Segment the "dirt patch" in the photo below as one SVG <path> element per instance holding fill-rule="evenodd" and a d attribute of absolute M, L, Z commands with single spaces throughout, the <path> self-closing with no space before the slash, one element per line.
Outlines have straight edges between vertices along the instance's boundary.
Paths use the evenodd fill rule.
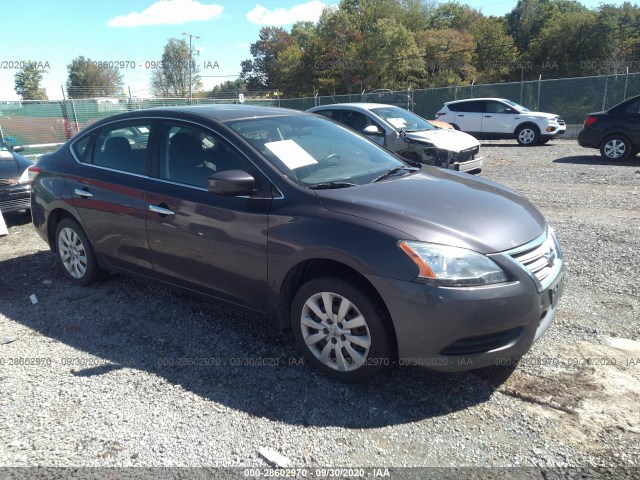
<path fill-rule="evenodd" d="M 550 434 L 570 445 L 602 455 L 605 448 L 603 443 L 597 440 L 614 434 L 619 440 L 619 445 L 640 441 L 640 348 L 640 342 L 617 338 L 604 338 L 605 344 L 593 344 L 585 342 L 561 345 L 558 354 L 559 366 L 562 370 L 550 375 L 538 376 L 518 369 L 500 388 L 499 392 L 524 401 L 525 408 L 535 415 L 544 417 L 550 421 Z M 610 445 L 605 449 L 613 450 Z"/>

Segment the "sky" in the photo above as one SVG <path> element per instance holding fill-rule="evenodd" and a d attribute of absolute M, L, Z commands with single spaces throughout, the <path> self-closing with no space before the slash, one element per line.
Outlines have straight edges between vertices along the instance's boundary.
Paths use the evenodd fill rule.
<path fill-rule="evenodd" d="M 155 62 L 160 60 L 164 46 L 169 38 L 183 38 L 189 42 L 188 34 L 192 35 L 192 46 L 204 87 L 208 89 L 224 81 L 237 78 L 242 60 L 250 58 L 249 45 L 257 40 L 260 28 L 265 25 L 277 25 L 288 30 L 295 21 L 317 21 L 324 6 L 337 4 L 339 0 L 283 0 L 251 2 L 227 0 L 119 0 L 108 1 L 84 0 L 26 0 L 21 2 L 0 0 L 4 17 L 2 28 L 4 43 L 0 59 L 0 101 L 20 100 L 14 89 L 14 76 L 26 61 L 34 61 L 46 69 L 42 83 L 50 99 L 62 99 L 61 86 L 65 84 L 67 77 L 67 66 L 75 57 L 82 56 L 95 61 L 119 62 L 126 92 L 129 88 L 133 97 L 148 97 L 150 76 Z M 513 9 L 518 0 L 465 0 L 459 1 L 481 11 L 486 15 L 504 15 Z M 602 0 L 581 0 L 589 8 L 596 8 Z M 606 2 L 619 4 L 622 0 L 610 0 Z"/>

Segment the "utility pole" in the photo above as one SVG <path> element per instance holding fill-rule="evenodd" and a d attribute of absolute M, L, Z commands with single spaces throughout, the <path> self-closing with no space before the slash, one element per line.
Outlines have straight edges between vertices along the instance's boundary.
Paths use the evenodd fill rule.
<path fill-rule="evenodd" d="M 192 44 L 192 38 L 198 39 L 201 37 L 186 33 L 181 34 L 189 37 L 189 104 L 193 103 L 192 102 L 192 74 L 193 67 Z"/>

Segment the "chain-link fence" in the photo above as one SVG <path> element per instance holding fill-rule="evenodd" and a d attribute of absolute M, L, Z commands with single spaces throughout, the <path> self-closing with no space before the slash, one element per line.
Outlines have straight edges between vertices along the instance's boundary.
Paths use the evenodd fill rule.
<path fill-rule="evenodd" d="M 350 102 L 375 102 L 393 104 L 413 111 L 427 119 L 432 119 L 445 102 L 460 99 L 484 97 L 495 97 L 511 99 L 533 110 L 543 111 L 562 115 L 568 124 L 566 138 L 575 138 L 587 113 L 606 109 L 632 96 L 640 94 L 640 72 L 613 75 L 558 79 L 543 79 L 517 82 L 460 86 L 407 91 L 376 90 L 369 93 L 282 99 L 279 92 L 222 92 L 214 98 L 162 98 L 142 99 L 127 95 L 108 97 L 73 99 L 66 98 L 58 101 L 18 101 L 0 102 L 0 135 L 11 143 L 29 146 L 24 154 L 35 155 L 54 148 L 79 130 L 102 118 L 121 112 L 146 108 L 195 104 L 238 103 L 277 106 L 303 110 L 319 105 Z"/>

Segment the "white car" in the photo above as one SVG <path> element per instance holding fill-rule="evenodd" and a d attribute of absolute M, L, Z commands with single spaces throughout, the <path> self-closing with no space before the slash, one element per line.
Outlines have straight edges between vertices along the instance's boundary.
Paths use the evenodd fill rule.
<path fill-rule="evenodd" d="M 348 126 L 389 149 L 408 159 L 421 163 L 471 173 L 480 173 L 484 161 L 479 155 L 480 144 L 476 138 L 459 131 L 437 127 L 412 112 L 396 106 L 374 103 L 346 103 L 320 106 L 311 108 L 307 111 L 325 116 Z"/>
<path fill-rule="evenodd" d="M 470 134 L 477 138 L 486 139 L 515 138 L 520 145 L 531 146 L 546 143 L 558 135 L 564 134 L 566 130 L 566 123 L 559 115 L 548 113 L 532 111 L 510 100 L 498 98 L 476 98 L 464 100 L 446 102 L 436 114 L 436 119 L 450 123 L 456 129 Z"/>

